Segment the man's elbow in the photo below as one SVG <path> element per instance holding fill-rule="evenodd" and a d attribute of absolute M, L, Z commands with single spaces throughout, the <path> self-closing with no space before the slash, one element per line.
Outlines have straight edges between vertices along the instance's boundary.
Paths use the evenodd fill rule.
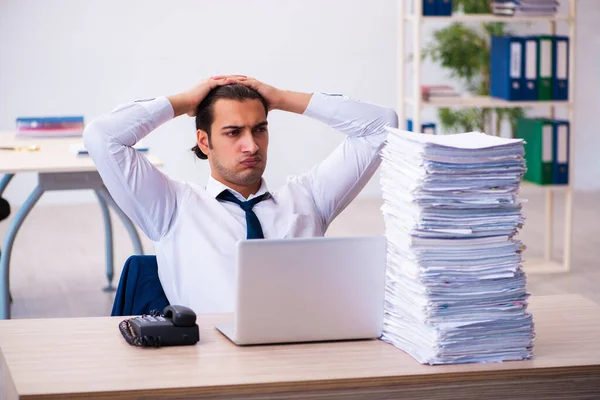
<path fill-rule="evenodd" d="M 106 145 L 110 139 L 110 135 L 108 133 L 108 128 L 103 120 L 103 117 L 98 117 L 87 124 L 83 132 L 83 138 L 84 146 L 89 153 L 92 154 L 99 151 L 103 148 L 107 147 Z"/>
<path fill-rule="evenodd" d="M 398 128 L 399 124 L 398 119 L 398 115 L 396 111 L 394 109 L 390 108 L 386 108 L 384 112 L 383 119 L 385 120 L 386 126 L 394 128 Z"/>
<path fill-rule="evenodd" d="M 385 128 L 389 127 L 394 128 L 398 128 L 398 117 L 397 113 L 394 109 L 380 106 L 379 106 L 372 115 L 372 120 L 366 126 L 361 136 L 369 136 L 375 134 L 386 133 Z"/>
<path fill-rule="evenodd" d="M 95 119 L 93 121 L 87 124 L 83 132 L 83 140 L 85 149 L 89 152 L 94 151 L 98 146 L 98 142 L 100 134 L 98 127 Z"/>

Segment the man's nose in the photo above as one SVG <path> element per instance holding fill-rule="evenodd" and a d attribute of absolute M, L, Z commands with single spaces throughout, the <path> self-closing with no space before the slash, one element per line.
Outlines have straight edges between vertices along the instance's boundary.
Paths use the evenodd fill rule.
<path fill-rule="evenodd" d="M 248 132 L 243 135 L 242 142 L 242 152 L 246 153 L 250 153 L 252 154 L 256 152 L 259 148 L 255 141 L 253 136 L 252 133 Z"/>

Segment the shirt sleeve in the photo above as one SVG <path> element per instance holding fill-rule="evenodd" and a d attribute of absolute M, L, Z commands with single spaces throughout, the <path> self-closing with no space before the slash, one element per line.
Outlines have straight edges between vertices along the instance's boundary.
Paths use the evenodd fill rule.
<path fill-rule="evenodd" d="M 167 233 L 177 209 L 176 184 L 151 164 L 147 158 L 132 147 L 136 143 L 162 124 L 172 119 L 174 114 L 172 106 L 167 98 L 161 97 L 156 99 L 130 103 L 118 107 L 110 113 L 97 118 L 87 125 L 83 134 L 85 147 L 92 158 L 105 185 L 117 204 L 134 223 L 153 241 L 157 241 Z"/>
<path fill-rule="evenodd" d="M 397 128 L 398 120 L 396 112 L 392 109 L 338 95 L 328 95 L 315 93 L 312 97 L 304 115 L 314 118 L 345 134 L 347 138 L 325 160 L 315 166 L 306 174 L 298 178 L 299 182 L 307 187 L 313 197 L 315 206 L 321 217 L 326 228 L 338 214 L 345 209 L 364 187 L 376 171 L 381 162 L 380 152 L 384 145 L 387 135 L 386 126 Z"/>

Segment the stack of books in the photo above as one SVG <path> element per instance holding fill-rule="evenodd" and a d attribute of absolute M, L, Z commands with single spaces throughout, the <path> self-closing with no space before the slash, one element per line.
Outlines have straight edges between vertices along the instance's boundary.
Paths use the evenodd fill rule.
<path fill-rule="evenodd" d="M 81 136 L 84 129 L 84 120 L 83 116 L 66 116 L 62 117 L 20 117 L 16 119 L 17 137 L 33 137 L 37 138 L 58 137 L 68 137 Z"/>
<path fill-rule="evenodd" d="M 491 0 L 491 5 L 492 13 L 497 15 L 514 16 L 553 16 L 557 12 L 559 3 L 555 0 Z"/>
<path fill-rule="evenodd" d="M 423 101 L 428 101 L 433 98 L 448 97 L 458 97 L 462 95 L 458 92 L 451 86 L 447 85 L 421 85 L 421 93 Z"/>
<path fill-rule="evenodd" d="M 525 171 L 523 143 L 521 139 L 507 139 L 476 133 L 449 135 L 426 135 L 391 129 L 383 154 L 381 181 L 384 199 L 383 211 L 388 242 L 388 255 L 384 331 L 382 339 L 405 351 L 421 363 L 438 364 L 531 359 L 534 336 L 532 315 L 527 310 L 526 277 L 522 268 L 522 243 L 514 238 L 524 221 L 518 196 L 521 179 Z"/>

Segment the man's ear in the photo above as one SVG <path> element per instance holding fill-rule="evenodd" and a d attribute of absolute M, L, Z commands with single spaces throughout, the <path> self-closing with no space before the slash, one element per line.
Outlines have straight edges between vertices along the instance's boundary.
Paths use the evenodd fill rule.
<path fill-rule="evenodd" d="M 204 154 L 208 156 L 210 151 L 209 141 L 208 134 L 204 130 L 198 129 L 197 132 L 197 144 L 200 149 Z"/>

